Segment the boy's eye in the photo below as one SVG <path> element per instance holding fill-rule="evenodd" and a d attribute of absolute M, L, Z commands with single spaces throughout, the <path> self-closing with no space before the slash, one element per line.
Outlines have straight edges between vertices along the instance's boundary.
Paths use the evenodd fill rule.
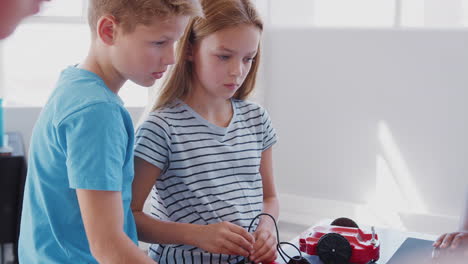
<path fill-rule="evenodd" d="M 228 60 L 230 56 L 224 55 L 218 55 L 218 58 L 223 61 Z"/>
<path fill-rule="evenodd" d="M 156 46 L 161 46 L 165 44 L 167 42 L 165 41 L 156 41 L 151 43 Z"/>

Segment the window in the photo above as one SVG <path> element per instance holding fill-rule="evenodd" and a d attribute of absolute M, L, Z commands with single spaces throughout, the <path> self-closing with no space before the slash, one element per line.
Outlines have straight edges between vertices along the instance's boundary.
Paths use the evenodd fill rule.
<path fill-rule="evenodd" d="M 5 89 L 5 97 L 9 105 L 18 105 L 39 106 L 44 105 L 58 78 L 61 71 L 69 65 L 77 64 L 86 56 L 90 38 L 87 25 L 83 24 L 39 23 L 29 23 L 20 26 L 12 37 L 6 40 L 2 47 L 3 53 L 4 65 L 3 69 L 4 75 L 3 82 Z"/>
<path fill-rule="evenodd" d="M 314 1 L 308 0 L 292 0 L 288 1 L 270 1 L 269 16 L 270 14 L 270 23 L 274 26 L 310 26 L 314 25 Z"/>
<path fill-rule="evenodd" d="M 82 18 L 86 12 L 87 1 L 78 0 L 70 1 L 59 0 L 55 0 L 50 2 L 46 2 L 42 5 L 41 12 L 35 16 L 38 17 L 69 17 L 67 18 L 73 17 Z"/>
<path fill-rule="evenodd" d="M 316 27 L 373 28 L 404 28 L 408 27 L 427 28 L 455 28 L 468 27 L 468 0 L 351 0 L 272 0 L 268 1 L 264 0 L 256 0 L 257 5 L 265 19 L 272 26 Z"/>
<path fill-rule="evenodd" d="M 424 4 L 425 0 L 405 0 L 399 2 L 400 11 L 399 16 L 399 23 L 401 26 L 416 27 L 424 27 L 424 19 L 425 15 Z"/>
<path fill-rule="evenodd" d="M 390 27 L 394 25 L 395 4 L 395 0 L 355 0 L 351 1 L 347 0 L 315 0 L 315 26 L 322 27 Z"/>
<path fill-rule="evenodd" d="M 83 0 L 55 0 L 44 4 L 40 13 L 28 19 L 18 27 L 14 34 L 0 43 L 0 77 L 2 89 L 0 93 L 5 98 L 6 106 L 43 106 L 52 91 L 61 71 L 68 66 L 80 63 L 87 54 L 90 42 L 90 35 L 86 17 L 87 1 Z M 148 97 L 148 88 L 142 87 L 128 81 L 119 93 L 126 106 L 146 106 Z"/>

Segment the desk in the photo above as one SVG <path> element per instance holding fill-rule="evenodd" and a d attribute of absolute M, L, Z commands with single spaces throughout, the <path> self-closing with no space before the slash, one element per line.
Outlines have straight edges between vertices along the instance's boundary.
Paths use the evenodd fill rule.
<path fill-rule="evenodd" d="M 26 162 L 24 152 L 24 148 L 21 136 L 19 133 L 7 133 L 9 140 L 9 144 L 13 149 L 12 156 L 6 157 L 0 157 L 0 244 L 2 248 L 0 257 L 0 264 L 3 260 L 3 248 L 5 244 L 14 244 L 14 254 L 16 259 L 17 251 L 17 245 L 19 233 L 24 187 L 26 176 Z"/>
<path fill-rule="evenodd" d="M 376 227 L 375 230 L 379 237 L 381 247 L 380 250 L 380 258 L 377 264 L 383 264 L 387 263 L 397 250 L 404 241 L 408 238 L 416 238 L 428 240 L 433 240 L 437 239 L 437 236 L 410 232 L 406 232 L 384 228 L 380 228 Z M 297 251 L 293 248 L 288 246 L 283 247 L 288 255 L 293 256 L 298 255 Z M 308 256 L 307 259 L 313 264 L 322 264 L 319 258 L 315 256 Z M 298 243 L 300 235 L 290 241 L 290 242 L 298 246 Z M 277 262 L 284 264 L 284 261 L 278 256 Z M 327 220 L 325 221 L 320 221 L 319 224 L 332 222 Z M 304 231 L 304 233 L 308 233 L 312 228 L 312 227 Z M 371 229 L 367 227 L 362 227 L 367 230 Z M 307 255 L 304 252 L 303 255 Z"/>

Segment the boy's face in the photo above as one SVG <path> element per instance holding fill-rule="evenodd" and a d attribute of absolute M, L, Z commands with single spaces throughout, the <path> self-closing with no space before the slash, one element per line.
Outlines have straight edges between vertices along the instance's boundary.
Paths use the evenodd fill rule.
<path fill-rule="evenodd" d="M 39 12 L 41 2 L 50 0 L 0 0 L 0 39 L 3 39 L 9 36 L 15 29 L 22 19 L 28 16 L 35 14 Z"/>
<path fill-rule="evenodd" d="M 224 29 L 209 35 L 194 45 L 190 59 L 192 60 L 195 74 L 195 89 L 199 88 L 204 90 L 203 92 L 208 94 L 215 98 L 226 99 L 231 98 L 242 85 L 250 70 L 258 49 L 261 36 L 260 29 L 252 25 L 246 24 Z"/>
<path fill-rule="evenodd" d="M 113 65 L 122 77 L 126 80 L 130 80 L 139 85 L 147 87 L 152 86 L 156 80 L 161 78 L 169 65 L 175 64 L 174 49 L 175 42 L 182 36 L 190 18 L 186 16 L 173 16 L 168 18 L 155 18 L 153 23 L 148 26 L 140 24 L 136 26 L 133 32 L 124 34 L 120 33 L 117 36 L 114 45 L 111 46 L 110 57 Z"/>

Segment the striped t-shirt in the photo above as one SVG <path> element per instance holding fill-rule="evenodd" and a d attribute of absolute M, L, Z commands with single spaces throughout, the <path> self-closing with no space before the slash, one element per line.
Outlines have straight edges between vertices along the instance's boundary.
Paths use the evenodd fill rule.
<path fill-rule="evenodd" d="M 178 100 L 173 105 L 150 113 L 147 119 L 139 128 L 136 134 L 135 155 L 160 168 L 162 171 L 153 188 L 151 214 L 160 220 L 204 225 L 228 221 L 247 229 L 252 219 L 262 211 L 263 192 L 261 175 L 259 171 L 262 152 L 272 146 L 278 140 L 266 110 L 255 103 L 232 99 L 233 116 L 228 127 L 219 127 L 209 122 L 182 101 Z M 152 258 L 161 264 L 170 263 L 237 263 L 242 257 L 235 256 L 212 254 L 190 245 L 160 245 L 152 244 L 149 253 Z"/>

